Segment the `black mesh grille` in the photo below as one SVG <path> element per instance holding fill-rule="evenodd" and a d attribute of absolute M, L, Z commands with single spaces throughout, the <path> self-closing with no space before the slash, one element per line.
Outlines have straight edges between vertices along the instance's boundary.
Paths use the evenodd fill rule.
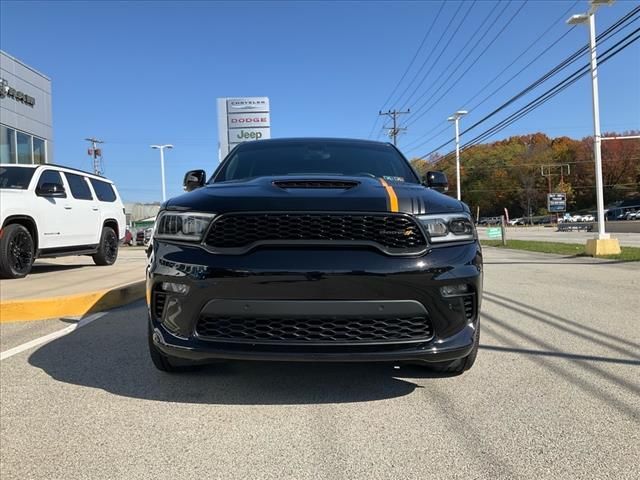
<path fill-rule="evenodd" d="M 301 317 L 277 318 L 257 317 L 253 318 L 224 316 L 218 317 L 204 315 L 200 317 L 196 329 L 199 336 L 208 339 L 228 342 L 314 344 L 340 344 L 349 343 L 422 341 L 429 340 L 433 335 L 431 322 L 428 318 L 419 316 L 415 317 L 370 318 L 354 317 Z"/>
<path fill-rule="evenodd" d="M 167 294 L 164 292 L 156 290 L 153 295 L 152 311 L 156 319 L 161 320 L 162 316 L 166 302 Z"/>
<path fill-rule="evenodd" d="M 466 319 L 471 320 L 474 316 L 474 297 L 473 295 L 469 295 L 464 297 L 464 307 L 465 315 Z"/>
<path fill-rule="evenodd" d="M 272 183 L 276 186 L 285 189 L 311 188 L 312 189 L 348 189 L 357 186 L 360 182 L 352 181 L 317 180 L 289 180 L 285 181 L 276 181 Z"/>
<path fill-rule="evenodd" d="M 283 244 L 302 242 L 334 243 L 360 245 L 374 245 L 389 253 L 410 254 L 424 250 L 426 242 L 421 230 L 411 217 L 403 215 L 379 214 L 326 214 L 304 213 L 265 213 L 263 214 L 231 214 L 222 216 L 215 220 L 206 239 L 207 245 L 219 249 L 236 249 L 245 250 L 260 243 Z"/>

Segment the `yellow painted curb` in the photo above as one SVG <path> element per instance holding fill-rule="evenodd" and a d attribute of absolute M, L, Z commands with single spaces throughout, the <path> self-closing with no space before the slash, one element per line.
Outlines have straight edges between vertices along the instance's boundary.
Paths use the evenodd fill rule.
<path fill-rule="evenodd" d="M 38 299 L 25 299 L 4 301 L 0 303 L 0 323 L 22 322 L 74 316 L 83 316 L 93 313 L 124 305 L 143 298 L 145 294 L 145 281 L 138 281 L 110 289 L 73 295 Z"/>

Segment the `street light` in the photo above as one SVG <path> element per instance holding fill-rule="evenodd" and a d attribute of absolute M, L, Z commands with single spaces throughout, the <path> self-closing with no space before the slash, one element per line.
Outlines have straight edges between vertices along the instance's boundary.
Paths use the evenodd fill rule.
<path fill-rule="evenodd" d="M 165 172 L 164 167 L 164 148 L 172 149 L 174 145 L 168 144 L 162 145 L 151 145 L 150 147 L 153 149 L 159 149 L 160 151 L 161 170 L 162 186 L 162 201 L 165 202 L 166 200 Z"/>
<path fill-rule="evenodd" d="M 591 0 L 589 12 L 573 15 L 565 22 L 570 25 L 588 24 L 589 30 L 590 57 L 592 86 L 592 100 L 594 131 L 594 148 L 596 183 L 598 234 L 596 238 L 587 241 L 586 254 L 594 255 L 616 254 L 620 252 L 619 242 L 615 239 L 611 239 L 605 231 L 602 166 L 601 153 L 601 135 L 599 113 L 599 101 L 597 67 L 596 44 L 595 15 L 597 8 L 603 5 L 612 5 L 615 0 Z"/>
<path fill-rule="evenodd" d="M 448 117 L 447 121 L 455 122 L 455 131 L 456 153 L 456 163 L 457 199 L 461 201 L 461 190 L 460 167 L 459 137 L 459 119 L 469 112 L 465 110 L 460 110 L 455 112 L 452 116 Z"/>

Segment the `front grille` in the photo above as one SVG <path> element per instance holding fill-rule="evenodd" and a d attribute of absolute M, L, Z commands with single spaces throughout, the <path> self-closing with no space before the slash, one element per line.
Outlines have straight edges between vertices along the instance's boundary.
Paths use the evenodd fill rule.
<path fill-rule="evenodd" d="M 433 333 L 430 319 L 425 316 L 380 318 L 346 317 L 291 317 L 287 318 L 216 316 L 202 315 L 197 324 L 196 331 L 200 337 L 209 340 L 228 342 L 271 344 L 322 345 L 332 344 L 336 345 L 352 343 L 399 342 L 426 341 L 432 338 Z"/>
<path fill-rule="evenodd" d="M 166 293 L 161 291 L 155 290 L 152 297 L 152 311 L 154 315 L 156 320 L 161 320 L 163 315 L 164 309 L 166 303 L 167 295 Z"/>
<path fill-rule="evenodd" d="M 356 181 L 319 180 L 287 180 L 285 181 L 274 181 L 273 184 L 278 187 L 285 189 L 298 189 L 302 188 L 319 189 L 350 189 L 360 184 Z"/>
<path fill-rule="evenodd" d="M 410 254 L 422 252 L 426 246 L 424 235 L 414 220 L 410 216 L 399 214 L 358 214 L 284 213 L 260 213 L 256 214 L 231 214 L 220 216 L 214 221 L 205 242 L 215 249 L 234 249 L 245 251 L 256 245 L 262 244 L 281 245 L 305 243 L 352 245 L 373 245 L 388 253 L 395 254 Z"/>
<path fill-rule="evenodd" d="M 469 320 L 473 319 L 474 315 L 474 296 L 472 295 L 468 295 L 463 298 L 464 306 L 465 316 L 467 320 Z"/>

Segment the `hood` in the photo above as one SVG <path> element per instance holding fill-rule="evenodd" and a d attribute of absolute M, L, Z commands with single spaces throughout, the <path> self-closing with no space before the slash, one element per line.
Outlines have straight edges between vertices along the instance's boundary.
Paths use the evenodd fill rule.
<path fill-rule="evenodd" d="M 166 201 L 165 207 L 170 210 L 187 210 L 216 213 L 262 211 L 342 211 L 377 212 L 401 212 L 415 214 L 459 212 L 465 210 L 461 202 L 421 185 L 369 177 L 331 176 L 280 176 L 262 177 L 241 181 L 214 183 Z"/>

